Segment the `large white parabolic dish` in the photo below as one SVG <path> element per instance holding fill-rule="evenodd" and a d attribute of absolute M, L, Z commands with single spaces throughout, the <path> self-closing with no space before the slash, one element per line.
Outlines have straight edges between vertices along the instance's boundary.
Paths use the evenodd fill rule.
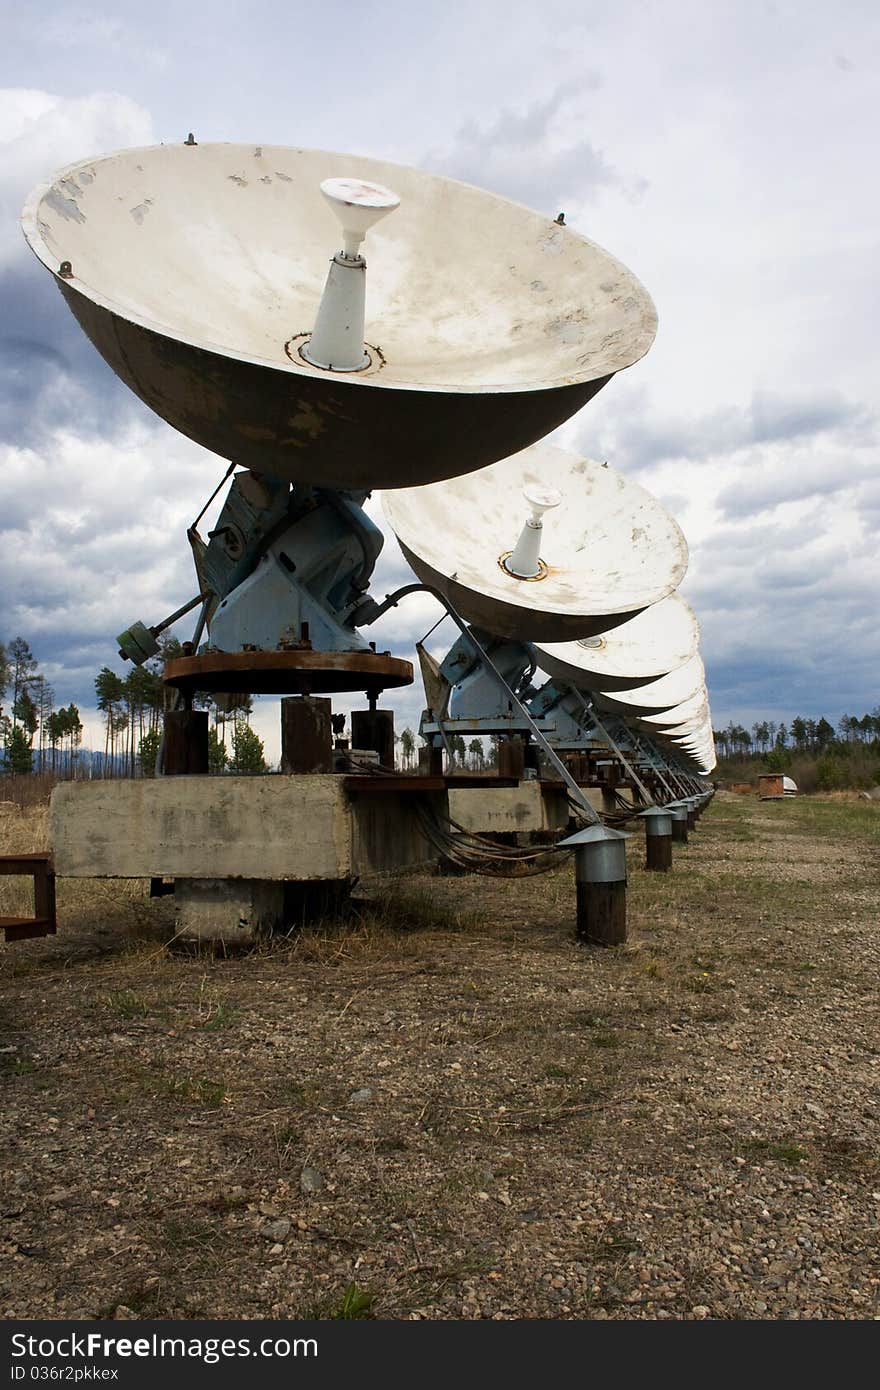
<path fill-rule="evenodd" d="M 406 486 L 469 472 L 542 438 L 587 402 L 618 371 L 640 359 L 656 333 L 656 311 L 644 287 L 613 255 L 544 214 L 476 188 L 391 163 L 356 156 L 265 145 L 191 143 L 128 150 L 75 164 L 32 193 L 22 214 L 25 234 L 36 255 L 47 266 L 84 331 L 122 380 L 167 422 L 211 451 L 249 468 L 336 489 Z M 366 234 L 366 342 L 372 365 L 365 371 L 337 372 L 310 365 L 298 353 L 315 324 L 330 259 L 339 248 L 340 225 L 320 191 L 322 180 L 350 177 L 388 186 L 400 197 L 400 208 Z"/>
<path fill-rule="evenodd" d="M 669 595 L 678 586 L 687 568 L 687 544 L 675 520 L 649 492 L 614 470 L 548 444 L 538 444 L 469 475 L 418 487 L 382 492 L 385 515 L 418 579 L 439 589 L 466 621 L 500 636 L 526 641 L 565 642 L 607 631 Z M 529 488 L 557 490 L 562 503 L 544 516 L 540 552 L 542 568 L 537 578 L 519 578 L 504 569 L 530 509 L 522 494 Z"/>
<path fill-rule="evenodd" d="M 626 622 L 603 634 L 569 643 L 536 643 L 539 665 L 553 678 L 569 682 L 579 688 L 597 687 L 604 691 L 629 689 L 654 680 L 680 667 L 697 652 L 699 641 L 699 628 L 694 612 L 678 594 L 671 594 Z"/>
<path fill-rule="evenodd" d="M 703 688 L 705 683 L 705 671 L 701 657 L 697 653 L 679 668 L 650 683 L 626 690 L 608 692 L 595 688 L 592 693 L 600 707 L 610 709 L 627 717 L 636 717 L 662 713 L 674 708 Z"/>

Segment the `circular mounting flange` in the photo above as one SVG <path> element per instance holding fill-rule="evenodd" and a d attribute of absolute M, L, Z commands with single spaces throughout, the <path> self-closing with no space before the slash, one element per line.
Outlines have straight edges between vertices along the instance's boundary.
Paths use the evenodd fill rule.
<path fill-rule="evenodd" d="M 406 486 L 473 471 L 544 436 L 585 404 L 616 373 L 646 353 L 656 333 L 656 311 L 643 285 L 613 256 L 552 218 L 476 188 L 414 169 L 355 156 L 265 145 L 183 144 L 128 150 L 75 164 L 32 193 L 23 214 L 24 233 L 38 258 L 48 267 L 85 333 L 125 383 L 171 425 L 213 452 L 259 472 L 336 489 Z M 328 372 L 285 350 L 292 337 L 313 329 L 340 223 L 321 192 L 321 182 L 340 178 L 393 188 L 401 207 L 368 231 L 365 339 L 385 355 L 382 371 Z"/>

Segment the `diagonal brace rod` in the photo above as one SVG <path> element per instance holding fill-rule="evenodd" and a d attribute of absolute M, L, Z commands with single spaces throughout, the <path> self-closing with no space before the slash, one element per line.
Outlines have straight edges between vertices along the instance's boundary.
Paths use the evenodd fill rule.
<path fill-rule="evenodd" d="M 583 791 L 554 750 L 523 703 L 507 684 L 500 672 L 471 630 L 442 593 L 432 586 L 421 583 L 414 583 L 402 587 L 386 597 L 382 604 L 378 605 L 370 624 L 408 595 L 417 592 L 426 592 L 436 599 L 444 608 L 463 636 L 470 642 L 483 663 L 511 699 L 528 726 L 532 735 L 557 773 L 565 784 L 571 797 L 591 824 L 601 824 L 601 818 L 591 804 Z"/>

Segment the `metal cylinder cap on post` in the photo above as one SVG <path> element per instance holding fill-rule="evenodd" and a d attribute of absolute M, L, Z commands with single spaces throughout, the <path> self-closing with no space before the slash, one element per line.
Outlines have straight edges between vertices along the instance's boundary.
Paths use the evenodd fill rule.
<path fill-rule="evenodd" d="M 688 844 L 688 813 L 687 806 L 682 802 L 668 803 L 665 808 L 672 817 L 672 843 Z"/>
<path fill-rule="evenodd" d="M 687 823 L 688 831 L 695 830 L 698 816 L 698 798 L 694 797 L 689 797 L 684 800 L 684 804 L 687 812 Z"/>
<path fill-rule="evenodd" d="M 559 847 L 574 847 L 577 896 L 577 935 L 586 943 L 598 945 L 618 945 L 626 941 L 626 864 L 625 843 L 630 834 L 596 824 L 585 828 L 559 842 Z"/>
<path fill-rule="evenodd" d="M 663 807 L 651 807 L 639 814 L 645 823 L 646 855 L 646 869 L 656 871 L 668 871 L 672 866 L 672 817 L 668 809 Z"/>

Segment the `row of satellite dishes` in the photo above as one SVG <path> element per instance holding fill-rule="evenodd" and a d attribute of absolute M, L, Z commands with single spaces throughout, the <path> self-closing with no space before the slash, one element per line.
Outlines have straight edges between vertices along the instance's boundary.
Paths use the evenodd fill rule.
<path fill-rule="evenodd" d="M 90 339 L 125 383 L 171 425 L 213 452 L 259 473 L 362 500 L 368 490 L 382 488 L 385 514 L 417 578 L 441 592 L 466 621 L 491 634 L 534 644 L 541 667 L 672 746 L 693 769 L 706 774 L 714 765 L 711 723 L 695 616 L 676 592 L 687 567 L 687 547 L 677 523 L 650 493 L 610 468 L 538 441 L 582 407 L 618 371 L 639 360 L 657 332 L 654 305 L 640 282 L 610 254 L 556 220 L 474 187 L 381 161 L 282 147 L 188 142 L 127 151 L 76 164 L 33 192 L 22 214 L 26 237 Z"/>

